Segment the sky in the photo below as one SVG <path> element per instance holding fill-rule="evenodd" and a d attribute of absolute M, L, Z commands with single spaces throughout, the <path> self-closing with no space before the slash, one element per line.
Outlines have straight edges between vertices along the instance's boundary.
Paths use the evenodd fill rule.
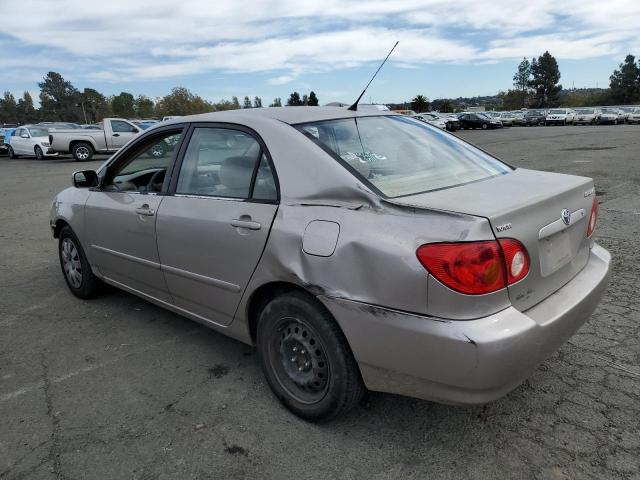
<path fill-rule="evenodd" d="M 304 93 L 314 90 L 322 104 L 334 101 L 353 102 L 396 40 L 400 43 L 362 101 L 383 103 L 408 101 L 419 93 L 431 98 L 490 95 L 509 88 L 519 60 L 549 51 L 558 59 L 563 87 L 607 87 L 609 76 L 629 52 L 640 57 L 640 0 L 362 0 L 101 0 L 0 0 L 3 21 L 0 27 L 0 90 L 20 95 L 26 90 L 38 95 L 38 83 L 48 71 L 57 71 L 78 88 L 94 88 L 109 96 L 124 91 L 156 97 L 167 94 L 173 86 L 183 86 L 213 102 L 237 96 L 260 96 L 266 104 L 276 97 L 286 99 L 293 90 Z"/>

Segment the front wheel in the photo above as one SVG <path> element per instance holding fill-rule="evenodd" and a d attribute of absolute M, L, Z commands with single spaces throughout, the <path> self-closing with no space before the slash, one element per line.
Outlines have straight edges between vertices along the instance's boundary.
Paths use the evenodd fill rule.
<path fill-rule="evenodd" d="M 257 333 L 257 349 L 261 365 L 268 383 L 275 395 L 290 411 L 308 421 L 329 420 L 352 409 L 360 402 L 366 391 L 356 362 L 345 337 L 328 311 L 312 297 L 302 292 L 293 292 L 276 297 L 265 308 L 260 316 Z"/>
<path fill-rule="evenodd" d="M 35 156 L 37 160 L 43 160 L 44 158 L 44 154 L 40 146 L 36 146 L 34 149 Z"/>
<path fill-rule="evenodd" d="M 90 143 L 81 142 L 74 145 L 71 152 L 73 157 L 76 161 L 88 161 L 92 159 L 93 155 L 93 148 Z"/>
<path fill-rule="evenodd" d="M 59 238 L 59 258 L 62 272 L 68 287 L 74 295 L 80 298 L 86 299 L 94 297 L 100 290 L 102 283 L 93 273 L 80 243 L 73 231 L 69 226 L 64 226 L 61 231 Z"/>
<path fill-rule="evenodd" d="M 485 130 L 488 128 L 488 125 L 485 123 L 482 124 L 482 129 Z"/>

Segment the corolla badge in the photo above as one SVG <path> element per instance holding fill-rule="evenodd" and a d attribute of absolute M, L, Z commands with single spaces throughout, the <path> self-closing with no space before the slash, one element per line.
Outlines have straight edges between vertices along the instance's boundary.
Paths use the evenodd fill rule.
<path fill-rule="evenodd" d="M 565 225 L 569 225 L 571 220 L 571 214 L 569 210 L 565 208 L 566 209 L 561 210 L 561 214 L 560 216 L 562 220 Z"/>

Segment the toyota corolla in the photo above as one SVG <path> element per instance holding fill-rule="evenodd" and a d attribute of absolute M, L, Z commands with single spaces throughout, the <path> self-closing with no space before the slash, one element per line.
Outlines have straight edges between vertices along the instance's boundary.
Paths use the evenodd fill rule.
<path fill-rule="evenodd" d="M 391 392 L 452 404 L 477 404 L 495 400 L 515 388 L 586 321 L 599 302 L 608 281 L 610 254 L 593 240 L 598 208 L 592 179 L 512 167 L 448 133 L 416 120 L 389 112 L 321 107 L 299 107 L 241 110 L 178 118 L 156 125 L 134 139 L 96 171 L 74 172 L 72 186 L 54 197 L 50 223 L 58 245 L 63 276 L 72 294 L 84 299 L 97 295 L 103 283 L 113 285 L 246 343 L 255 345 L 267 382 L 279 400 L 294 413 L 308 420 L 329 419 L 354 407 L 368 390 Z"/>

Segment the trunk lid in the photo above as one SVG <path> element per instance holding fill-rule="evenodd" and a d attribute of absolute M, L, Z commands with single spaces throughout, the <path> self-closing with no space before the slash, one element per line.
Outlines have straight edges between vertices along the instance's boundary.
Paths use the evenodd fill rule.
<path fill-rule="evenodd" d="M 394 204 L 456 212 L 488 218 L 496 238 L 515 238 L 525 246 L 530 256 L 530 271 L 526 277 L 508 287 L 510 300 L 514 307 L 522 311 L 535 305 L 562 287 L 586 265 L 589 257 L 590 240 L 586 237 L 587 225 L 595 193 L 591 178 L 522 169 L 517 169 L 508 174 L 469 184 L 437 191 L 391 199 Z"/>

